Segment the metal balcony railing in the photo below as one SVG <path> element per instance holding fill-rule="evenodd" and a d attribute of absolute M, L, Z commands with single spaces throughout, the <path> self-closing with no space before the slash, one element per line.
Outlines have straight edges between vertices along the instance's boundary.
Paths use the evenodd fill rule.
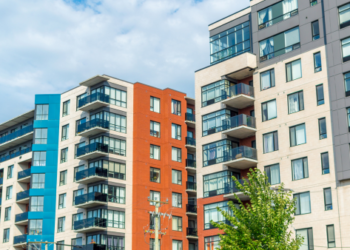
<path fill-rule="evenodd" d="M 186 138 L 186 145 L 196 146 L 196 140 L 194 138 L 190 137 L 186 137 L 185 140 Z"/>
<path fill-rule="evenodd" d="M 76 181 L 78 181 L 89 177 L 96 176 L 107 177 L 108 170 L 106 169 L 101 168 L 97 167 L 93 167 L 93 168 L 86 169 L 78 172 L 76 174 Z"/>
<path fill-rule="evenodd" d="M 32 150 L 31 146 L 30 148 L 27 148 L 23 150 L 18 151 L 10 155 L 5 156 L 1 158 L 0 159 L 0 163 L 14 158 L 22 155 L 32 151 Z"/>
<path fill-rule="evenodd" d="M 186 212 L 195 213 L 197 213 L 197 205 L 189 204 L 187 204 L 186 207 Z"/>
<path fill-rule="evenodd" d="M 187 236 L 198 236 L 198 229 L 196 228 L 189 228 L 188 226 L 187 231 Z"/>
<path fill-rule="evenodd" d="M 18 173 L 18 180 L 22 179 L 31 175 L 31 170 L 30 168 L 23 171 L 19 172 Z"/>
<path fill-rule="evenodd" d="M 186 121 L 190 121 L 195 122 L 195 115 L 190 113 L 185 113 L 185 119 Z"/>
<path fill-rule="evenodd" d="M 255 117 L 248 116 L 244 114 L 242 114 L 240 115 L 234 116 L 229 118 L 222 121 L 222 129 L 223 131 L 226 130 L 241 126 L 246 126 L 252 128 L 256 128 L 256 121 Z"/>
<path fill-rule="evenodd" d="M 196 191 L 196 183 L 195 182 L 191 182 L 187 181 L 186 184 L 186 189 L 191 190 L 192 190 Z"/>
<path fill-rule="evenodd" d="M 81 220 L 77 221 L 74 221 L 73 226 L 73 230 L 79 230 L 87 228 L 95 227 L 99 227 L 106 228 L 107 226 L 107 219 L 103 218 L 89 218 Z"/>
<path fill-rule="evenodd" d="M 223 151 L 222 156 L 213 159 L 205 160 L 203 163 L 204 166 L 207 166 L 216 164 L 220 163 L 239 159 L 244 158 L 252 159 L 253 160 L 257 160 L 257 152 L 255 148 L 253 148 L 245 146 L 240 146 L 242 147 L 237 147 L 230 150 L 227 150 Z"/>
<path fill-rule="evenodd" d="M 87 130 L 97 127 L 108 129 L 109 129 L 109 121 L 108 121 L 101 119 L 95 119 L 88 121 L 84 123 L 78 125 L 77 132 L 78 133 L 80 133 Z"/>
<path fill-rule="evenodd" d="M 186 167 L 191 167 L 196 168 L 196 160 L 188 159 L 186 159 Z"/>
<path fill-rule="evenodd" d="M 95 101 L 101 101 L 107 103 L 109 103 L 109 95 L 108 95 L 101 93 L 94 93 L 79 100 L 78 104 L 78 108 L 80 108 L 86 105 Z"/>
<path fill-rule="evenodd" d="M 7 135 L 0 138 L 0 144 L 2 144 L 6 142 L 10 141 L 14 139 L 22 136 L 28 133 L 33 132 L 33 125 L 29 125 L 17 131 Z"/>
<path fill-rule="evenodd" d="M 94 192 L 90 193 L 81 195 L 75 197 L 75 204 L 73 205 L 80 205 L 85 203 L 94 201 L 107 202 L 107 194 L 102 193 L 98 192 Z"/>
<path fill-rule="evenodd" d="M 77 157 L 90 153 L 95 152 L 93 151 L 98 151 L 106 153 L 108 153 L 109 150 L 108 145 L 95 142 L 97 143 L 90 144 L 83 147 L 78 148 L 77 151 Z"/>

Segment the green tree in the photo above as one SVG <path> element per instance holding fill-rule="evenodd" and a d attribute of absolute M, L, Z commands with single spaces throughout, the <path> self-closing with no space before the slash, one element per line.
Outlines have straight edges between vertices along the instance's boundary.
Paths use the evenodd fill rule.
<path fill-rule="evenodd" d="M 220 249 L 225 250 L 261 250 L 259 249 L 270 250 L 274 249 L 283 250 L 298 250 L 303 243 L 303 237 L 294 238 L 290 227 L 294 220 L 295 206 L 295 200 L 291 198 L 292 192 L 284 189 L 283 183 L 277 188 L 272 189 L 267 176 L 257 169 L 251 169 L 248 175 L 248 180 L 245 180 L 242 185 L 234 176 L 233 179 L 237 188 L 244 194 L 250 198 L 250 202 L 244 204 L 234 192 L 235 199 L 239 202 L 239 206 L 235 206 L 231 200 L 229 203 L 229 212 L 222 211 L 219 207 L 218 209 L 222 214 L 232 225 L 229 225 L 222 222 L 218 223 L 211 221 L 212 225 L 224 231 L 224 235 L 220 235 Z"/>

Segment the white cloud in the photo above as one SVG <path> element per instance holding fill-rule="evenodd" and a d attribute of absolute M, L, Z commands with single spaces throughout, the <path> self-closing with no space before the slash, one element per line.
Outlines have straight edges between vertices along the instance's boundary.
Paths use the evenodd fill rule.
<path fill-rule="evenodd" d="M 183 0 L 81 0 L 82 4 L 77 4 L 78 0 L 13 0 L 9 1 L 0 1 L 0 20 L 2 24 L 2 37 L 0 41 L 0 100 L 1 112 L 0 123 L 20 114 L 34 107 L 34 95 L 45 93 L 61 93 L 76 86 L 80 82 L 97 74 L 107 74 L 132 82 L 138 81 L 161 88 L 169 87 L 186 93 L 190 96 L 194 96 L 194 71 L 209 64 L 209 43 L 208 24 L 248 6 L 250 0 L 205 0 L 201 1 Z"/>

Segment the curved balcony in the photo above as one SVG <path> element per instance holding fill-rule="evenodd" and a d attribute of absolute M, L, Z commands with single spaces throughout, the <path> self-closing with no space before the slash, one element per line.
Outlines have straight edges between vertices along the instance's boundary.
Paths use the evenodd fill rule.
<path fill-rule="evenodd" d="M 100 143 L 93 143 L 77 149 L 77 159 L 84 160 L 92 159 L 97 157 L 106 156 L 108 155 L 108 145 Z"/>
<path fill-rule="evenodd" d="M 15 146 L 26 142 L 33 139 L 33 125 L 29 125 L 29 126 L 23 128 L 17 131 L 7 135 L 0 138 L 0 151 L 2 151 Z"/>
<path fill-rule="evenodd" d="M 110 131 L 109 130 L 109 121 L 108 121 L 101 119 L 94 119 L 89 121 L 78 125 L 77 130 L 77 134 L 80 136 L 88 137 L 101 133 Z"/>
<path fill-rule="evenodd" d="M 25 213 L 17 214 L 15 216 L 15 224 L 18 225 L 28 225 L 28 212 L 23 212 Z"/>
<path fill-rule="evenodd" d="M 103 218 L 88 218 L 83 220 L 75 221 L 73 224 L 73 230 L 77 232 L 78 233 L 85 233 L 97 231 L 106 230 L 107 226 L 107 219 Z"/>
<path fill-rule="evenodd" d="M 222 134 L 224 134 L 228 136 L 240 139 L 248 138 L 249 137 L 254 136 L 257 130 L 256 127 L 256 121 L 255 117 L 248 116 L 244 114 L 239 115 L 235 116 L 229 118 L 222 121 L 222 130 L 223 128 Z"/>
<path fill-rule="evenodd" d="M 18 173 L 18 182 L 25 183 L 29 183 L 31 178 L 31 170 L 30 168 L 23 171 L 19 172 Z"/>
<path fill-rule="evenodd" d="M 185 123 L 186 123 L 188 127 L 195 128 L 195 115 L 190 113 L 185 113 Z"/>
<path fill-rule="evenodd" d="M 189 215 L 197 216 L 197 205 L 190 204 L 186 204 L 186 214 Z"/>
<path fill-rule="evenodd" d="M 97 181 L 106 180 L 107 178 L 107 169 L 105 169 L 97 167 L 93 167 L 93 168 L 86 169 L 78 172 L 76 174 L 76 182 L 82 184 L 87 184 L 92 183 Z"/>
<path fill-rule="evenodd" d="M 109 105 L 109 95 L 108 95 L 101 93 L 94 93 L 79 100 L 78 105 L 78 110 L 83 111 L 87 111 L 94 110 L 98 108 L 104 107 Z"/>
<path fill-rule="evenodd" d="M 106 205 L 107 201 L 107 194 L 102 193 L 98 192 L 94 192 L 86 194 L 77 196 L 75 198 L 74 206 L 78 208 L 89 208 L 101 205 Z"/>
<path fill-rule="evenodd" d="M 14 236 L 13 246 L 16 247 L 22 247 L 22 246 L 26 247 L 27 239 L 27 235 L 20 235 L 18 236 Z"/>
<path fill-rule="evenodd" d="M 228 106 L 233 107 L 231 108 L 242 109 L 254 105 L 255 98 L 254 97 L 254 89 L 253 87 L 243 83 L 240 83 L 229 87 L 228 92 L 226 98 L 221 102 Z"/>
<path fill-rule="evenodd" d="M 29 204 L 29 190 L 27 190 L 17 193 L 16 198 L 16 202 L 20 204 Z"/>
<path fill-rule="evenodd" d="M 191 151 L 195 151 L 196 149 L 196 141 L 195 139 L 190 137 L 186 137 L 185 140 L 185 145 L 187 149 Z"/>

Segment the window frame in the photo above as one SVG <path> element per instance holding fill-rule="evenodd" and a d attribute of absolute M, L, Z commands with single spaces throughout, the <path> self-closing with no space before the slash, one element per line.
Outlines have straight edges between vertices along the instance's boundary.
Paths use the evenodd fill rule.
<path fill-rule="evenodd" d="M 278 163 L 274 163 L 276 164 L 272 164 L 265 166 L 264 167 L 265 174 L 267 175 L 270 185 L 276 185 L 281 183 L 280 167 L 280 164 Z M 274 166 L 278 165 L 278 169 L 279 177 L 278 175 L 279 181 L 280 182 L 272 184 L 271 181 L 271 167 L 276 167 Z"/>
<path fill-rule="evenodd" d="M 35 109 L 35 119 L 33 120 L 49 120 L 49 104 L 36 104 Z M 41 110 L 43 112 L 40 114 L 38 112 L 38 107 L 39 107 L 42 106 Z M 47 113 L 44 113 L 43 111 L 45 110 L 42 108 L 46 107 L 47 105 Z M 37 118 L 40 116 L 40 119 Z"/>
<path fill-rule="evenodd" d="M 293 194 L 293 199 L 295 199 L 297 195 L 298 199 L 297 197 L 298 201 L 297 204 L 299 204 L 299 206 L 296 211 L 294 215 L 295 216 L 303 215 L 307 214 L 311 214 L 312 213 L 311 202 L 311 198 L 310 191 L 305 191 L 307 192 L 302 192 Z M 309 195 L 309 202 L 310 212 L 308 213 L 301 213 L 301 207 L 300 196 L 301 194 L 305 194 L 308 193 Z M 299 208 L 300 214 L 297 214 L 297 211 Z"/>
<path fill-rule="evenodd" d="M 336 246 L 335 233 L 335 229 L 334 224 L 330 224 L 332 225 L 326 225 L 327 238 L 327 242 L 328 248 L 335 248 Z M 329 235 L 329 231 L 328 228 L 331 227 L 333 228 L 334 241 L 330 241 Z M 335 244 L 333 245 L 329 246 L 331 245 L 329 244 Z"/>
<path fill-rule="evenodd" d="M 332 191 L 331 187 L 328 187 L 323 189 L 324 201 L 324 205 L 325 211 L 329 211 L 333 210 L 333 204 L 332 195 Z M 329 193 L 330 195 L 330 202 L 332 203 L 327 203 L 326 194 L 327 191 L 331 192 Z"/>
<path fill-rule="evenodd" d="M 307 244 L 308 250 L 314 250 L 313 229 L 311 228 L 303 228 L 301 229 L 296 229 L 295 232 L 296 230 L 296 234 L 297 236 L 297 231 L 307 230 L 308 240 L 307 238 L 308 242 Z M 313 239 L 310 239 L 310 231 L 311 233 L 311 238 Z M 311 245 L 311 249 L 310 247 Z"/>
<path fill-rule="evenodd" d="M 327 118 L 323 117 L 318 119 L 319 131 L 319 139 L 321 140 L 326 139 L 328 138 L 327 129 L 326 119 Z M 321 134 L 321 123 L 319 123 L 323 120 L 324 120 L 325 132 L 326 133 Z"/>
<path fill-rule="evenodd" d="M 156 183 L 160 183 L 161 181 L 161 169 L 159 168 L 150 167 L 150 181 Z M 157 170 L 159 171 L 159 175 L 157 179 L 160 181 L 154 181 L 155 178 L 153 177 L 152 179 L 152 177 L 156 172 L 153 170 Z"/>
<path fill-rule="evenodd" d="M 306 125 L 305 123 L 301 123 L 301 124 L 294 125 L 289 127 L 289 135 L 290 143 L 290 147 L 294 147 L 302 145 L 307 144 L 307 140 Z M 298 144 L 297 141 L 296 131 L 296 127 L 301 126 L 304 125 L 304 132 L 305 142 L 303 143 Z M 295 130 L 295 137 L 294 139 L 296 144 L 294 145 L 292 145 L 292 131 L 293 127 Z"/>
<path fill-rule="evenodd" d="M 150 123 L 150 135 L 154 137 L 160 138 L 161 127 L 160 122 L 155 121 L 151 120 Z M 159 127 L 159 131 L 156 131 L 155 129 L 155 125 L 158 125 Z"/>
<path fill-rule="evenodd" d="M 68 116 L 70 113 L 70 100 L 66 100 L 68 101 L 63 102 L 62 107 L 62 117 Z"/>
<path fill-rule="evenodd" d="M 286 82 L 291 82 L 302 78 L 303 77 L 302 70 L 302 65 L 301 58 L 294 60 L 289 62 L 285 64 L 286 78 Z M 300 65 L 301 75 L 299 78 L 295 78 L 294 80 L 293 76 L 292 63 L 294 62 L 298 62 L 296 61 L 300 61 Z M 291 65 L 291 80 L 288 80 L 288 69 L 287 71 L 288 65 Z"/>
<path fill-rule="evenodd" d="M 45 151 L 33 151 L 32 162 L 32 166 L 46 166 L 47 158 L 47 152 Z M 34 156 L 37 154 L 39 154 L 38 160 L 35 160 L 36 157 Z M 42 156 L 44 155 L 45 156 L 45 160 L 42 160 Z M 39 163 L 38 165 L 35 163 Z M 38 162 L 35 162 L 36 161 Z"/>
<path fill-rule="evenodd" d="M 62 186 L 67 184 L 67 170 L 62 170 L 64 171 L 60 171 L 60 173 L 59 186 Z"/>
<path fill-rule="evenodd" d="M 302 111 L 305 110 L 304 99 L 304 97 L 303 90 L 299 90 L 299 91 L 294 92 L 287 95 L 288 114 L 288 115 L 291 114 L 297 113 Z M 298 111 L 292 112 L 290 110 L 290 102 L 289 97 L 293 95 L 296 95 L 294 94 L 298 94 Z M 302 103 L 301 101 L 302 98 Z M 302 110 L 301 108 L 302 106 Z"/>
<path fill-rule="evenodd" d="M 46 177 L 45 173 L 35 173 L 31 174 L 31 182 L 30 180 L 31 188 L 34 189 L 45 189 L 45 185 Z M 38 182 L 34 182 L 34 176 L 38 176 Z M 44 176 L 44 180 L 42 183 L 40 180 L 42 176 Z M 38 185 L 40 186 L 38 187 L 33 187 L 35 186 L 33 185 Z M 42 184 L 43 186 L 44 187 L 40 187 Z"/>
<path fill-rule="evenodd" d="M 316 85 L 316 94 L 317 106 L 319 106 L 325 104 L 324 95 L 324 90 L 323 83 L 321 84 Z M 322 88 L 323 99 L 319 99 L 318 90 L 319 87 L 323 87 Z"/>
<path fill-rule="evenodd" d="M 277 106 L 277 101 L 276 99 L 272 99 L 261 103 L 261 108 L 262 118 L 262 122 L 269 121 L 277 118 L 278 117 Z M 272 118 L 268 119 L 268 103 L 272 102 L 274 101 L 276 105 L 276 116 Z M 264 110 L 263 106 L 266 105 L 267 115 L 266 115 L 267 117 L 265 121 L 264 119 Z"/>
<path fill-rule="evenodd" d="M 342 26 L 341 22 L 340 24 L 340 15 L 341 11 L 340 13 L 339 9 L 347 5 L 349 5 L 349 9 L 350 7 L 349 1 L 348 3 L 342 5 L 336 8 L 338 8 L 338 13 L 339 29 L 347 28 L 346 27 L 350 26 L 350 20 L 342 24 L 346 24 Z M 346 11 L 347 10 L 343 10 L 342 12 Z"/>
<path fill-rule="evenodd" d="M 61 129 L 61 141 L 65 141 L 65 140 L 69 139 L 69 124 L 65 124 L 67 125 L 63 125 Z M 64 132 L 65 130 L 65 134 Z"/>
<path fill-rule="evenodd" d="M 348 55 L 348 56 L 344 58 L 343 42 L 345 40 L 349 39 L 348 43 L 344 44 L 346 45 L 350 43 L 350 37 L 346 37 L 348 38 L 345 38 L 341 40 L 340 39 L 341 44 L 342 60 L 343 64 L 344 63 L 350 60 L 350 55 Z"/>
<path fill-rule="evenodd" d="M 43 229 L 43 219 L 30 219 L 28 222 L 28 235 L 42 235 Z M 35 228 L 31 228 L 32 222 L 36 221 L 34 222 L 36 222 L 36 227 Z M 31 234 L 31 231 L 37 231 L 40 233 L 33 234 Z M 38 226 L 38 222 L 41 221 L 41 227 L 42 228 L 38 227 L 37 226 Z M 41 232 L 38 231 L 41 229 L 41 231 Z"/>
<path fill-rule="evenodd" d="M 161 113 L 161 107 L 160 98 L 152 96 L 150 96 L 150 111 L 157 113 Z M 155 103 L 154 105 L 154 99 L 158 99 L 159 101 L 159 112 L 155 111 L 155 105 L 154 107 Z"/>
<path fill-rule="evenodd" d="M 65 216 L 61 216 L 63 217 L 59 217 L 57 223 L 57 233 L 65 232 Z M 61 222 L 61 226 L 60 224 Z"/>
<path fill-rule="evenodd" d="M 8 207 L 6 207 L 5 210 L 4 217 L 4 221 L 10 221 L 11 219 L 11 215 L 12 207 L 10 206 Z"/>
<path fill-rule="evenodd" d="M 172 207 L 181 208 L 182 208 L 182 193 L 172 192 Z M 176 196 L 177 202 L 177 204 L 174 204 L 174 196 Z"/>
<path fill-rule="evenodd" d="M 319 39 L 320 37 L 320 33 L 319 20 L 314 20 L 316 21 L 311 22 L 311 30 L 312 40 L 314 41 Z M 313 24 L 316 23 L 318 24 L 318 34 L 314 35 L 314 28 Z"/>
<path fill-rule="evenodd" d="M 183 228 L 182 217 L 178 216 L 172 216 L 172 231 L 176 231 L 181 232 L 183 231 Z M 177 229 L 174 229 L 174 220 L 176 220 L 176 223 Z"/>
<path fill-rule="evenodd" d="M 10 228 L 5 228 L 3 232 L 3 243 L 5 243 L 9 242 L 10 236 Z"/>
<path fill-rule="evenodd" d="M 31 196 L 30 199 L 29 211 L 34 212 L 43 212 L 44 210 L 44 196 Z M 39 198 L 42 198 L 42 205 L 40 205 Z M 37 198 L 36 201 L 38 202 L 34 203 L 33 198 Z M 36 208 L 35 210 L 32 208 Z M 41 211 L 40 209 L 41 207 Z"/>
<path fill-rule="evenodd" d="M 159 160 L 161 160 L 161 147 L 157 145 L 151 144 L 150 145 L 150 159 Z M 154 155 L 155 148 L 158 148 L 159 150 L 159 158 L 155 158 Z M 152 153 L 153 150 L 153 155 Z"/>
<path fill-rule="evenodd" d="M 176 140 L 180 140 L 181 142 L 182 138 L 182 126 L 174 123 L 172 123 L 171 126 L 171 138 Z M 175 134 L 176 135 L 173 135 L 173 129 L 174 127 Z M 175 139 L 174 137 L 172 136 L 175 136 Z"/>
<path fill-rule="evenodd" d="M 7 186 L 6 189 L 6 195 L 5 200 L 9 200 L 12 199 L 13 195 L 13 186 L 11 185 L 12 186 Z"/>
<path fill-rule="evenodd" d="M 35 128 L 34 133 L 34 144 L 47 144 L 48 134 L 48 128 Z M 42 137 L 42 132 L 43 130 L 46 131 L 46 138 L 44 137 L 37 138 L 37 136 L 40 129 L 40 134 Z"/>
<path fill-rule="evenodd" d="M 182 150 L 181 148 L 173 147 L 172 145 L 171 157 L 172 155 L 172 161 L 179 162 L 181 163 L 182 161 Z M 176 152 L 176 154 L 174 157 L 173 153 Z M 176 158 L 176 160 L 173 159 Z"/>
<path fill-rule="evenodd" d="M 266 133 L 262 135 L 263 137 L 263 154 L 271 153 L 279 150 L 278 135 L 278 130 L 274 130 L 276 131 L 273 131 Z M 269 134 L 273 134 L 273 142 L 274 150 L 272 151 L 266 152 L 265 149 L 264 144 L 265 146 L 265 136 Z M 277 136 L 277 140 L 276 138 Z"/>
<path fill-rule="evenodd" d="M 172 184 L 181 185 L 182 185 L 182 171 L 180 170 L 172 169 L 172 174 L 171 178 L 172 180 Z M 176 178 L 177 182 L 173 182 L 173 181 L 175 177 L 174 178 L 174 173 L 176 173 L 176 177 L 178 178 Z"/>
<path fill-rule="evenodd" d="M 309 178 L 309 170 L 308 157 L 303 157 L 299 158 L 291 160 L 292 177 L 292 181 L 296 181 L 305 179 Z M 295 172 L 293 162 L 298 161 L 300 160 L 302 161 L 303 177 L 299 179 L 296 179 L 294 178 L 295 174 L 294 174 Z"/>
<path fill-rule="evenodd" d="M 262 91 L 272 88 L 276 86 L 275 83 L 275 75 L 274 68 L 272 68 L 270 69 L 260 73 L 260 90 Z M 266 73 L 269 72 L 270 80 L 270 87 L 264 88 L 262 88 L 262 74 Z"/>
<path fill-rule="evenodd" d="M 329 156 L 328 152 L 324 152 L 320 154 L 321 156 L 321 163 L 322 171 L 322 175 L 327 174 L 331 173 L 330 172 L 329 160 Z M 328 164 L 328 173 L 326 173 L 323 171 L 327 168 L 323 168 L 324 164 L 324 161 L 322 155 L 325 155 L 323 154 L 327 154 Z"/>
<path fill-rule="evenodd" d="M 172 99 L 171 102 L 171 113 L 178 116 L 181 116 L 181 101 L 175 100 L 176 99 Z M 174 108 L 175 105 L 177 109 L 177 112 Z"/>
<path fill-rule="evenodd" d="M 8 165 L 7 172 L 7 179 L 9 179 L 13 178 L 13 175 L 14 165 L 10 165 L 9 167 Z"/>
<path fill-rule="evenodd" d="M 60 162 L 61 164 L 67 162 L 68 160 L 68 147 L 61 149 Z"/>

